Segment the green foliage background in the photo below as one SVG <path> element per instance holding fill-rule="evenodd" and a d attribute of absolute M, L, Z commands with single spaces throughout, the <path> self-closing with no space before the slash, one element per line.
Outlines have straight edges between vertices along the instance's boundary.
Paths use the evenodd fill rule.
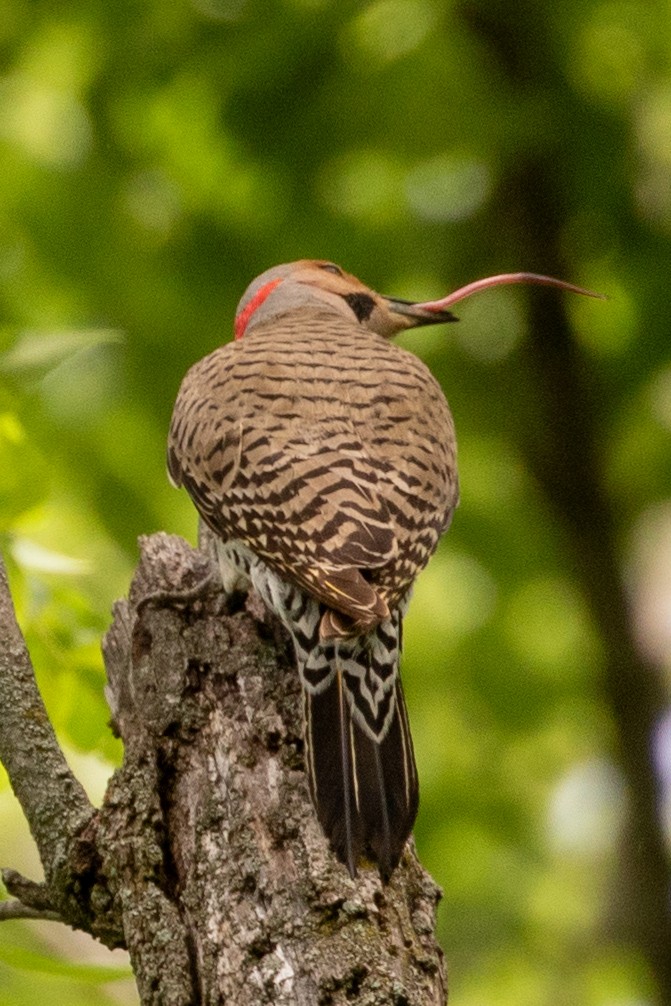
<path fill-rule="evenodd" d="M 588 477 L 605 499 L 617 597 L 625 588 L 642 685 L 657 671 L 668 686 L 671 590 L 671 372 L 668 337 L 671 212 L 671 31 L 668 6 L 640 0 L 589 0 L 551 4 L 423 0 L 183 0 L 105 3 L 100 0 L 0 0 L 0 537 L 20 617 L 60 739 L 93 791 L 122 753 L 108 731 L 99 643 L 114 598 L 125 592 L 136 560 L 136 536 L 163 529 L 195 537 L 193 508 L 165 482 L 164 444 L 172 403 L 187 366 L 229 337 L 236 302 L 251 278 L 275 263 L 312 255 L 337 261 L 377 289 L 416 299 L 439 295 L 482 275 L 522 268 L 550 271 L 609 294 L 608 304 L 519 290 L 497 290 L 462 305 L 460 325 L 404 337 L 442 379 L 459 433 L 462 503 L 453 527 L 418 586 L 406 629 L 404 673 L 424 795 L 416 835 L 421 857 L 446 892 L 439 920 L 454 1006 L 656 1003 L 671 995 L 637 926 L 636 892 L 623 897 L 632 778 L 617 765 L 623 732 L 606 686 L 609 640 L 569 523 L 534 467 L 531 443 L 550 445 L 562 420 L 592 432 Z M 63 1004 L 135 1002 L 132 983 L 116 982 L 117 957 L 60 941 L 56 928 L 6 922 L 0 931 L 0 1003 L 15 1006 L 46 997 Z M 586 402 L 545 399 L 532 346 L 543 340 L 538 305 L 568 313 L 576 372 L 587 390 Z M 4 778 L 0 798 L 0 861 L 17 868 L 31 856 Z M 662 783 L 671 776 L 664 728 L 654 736 Z M 568 473 L 575 461 L 579 512 L 582 459 L 562 458 Z M 658 809 L 671 818 L 663 786 Z"/>

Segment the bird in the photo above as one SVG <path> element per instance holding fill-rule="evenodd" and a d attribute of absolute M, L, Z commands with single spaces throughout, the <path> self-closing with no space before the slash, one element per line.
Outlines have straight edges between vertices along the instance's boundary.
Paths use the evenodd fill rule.
<path fill-rule="evenodd" d="M 439 383 L 419 357 L 391 341 L 404 330 L 456 321 L 451 305 L 487 287 L 516 282 L 543 283 L 590 294 L 563 281 L 530 273 L 512 273 L 479 280 L 440 300 L 421 303 L 379 294 L 331 261 L 306 259 L 271 267 L 253 281 L 242 296 L 235 315 L 234 338 L 192 366 L 180 386 L 171 419 L 167 455 L 169 477 L 175 486 L 185 488 L 215 539 L 223 586 L 228 593 L 252 587 L 291 634 L 302 689 L 305 763 L 310 795 L 319 821 L 334 853 L 354 879 L 361 865 L 376 865 L 383 881 L 388 881 L 401 859 L 419 807 L 419 785 L 412 740 L 399 669 L 403 622 L 415 581 L 450 524 L 459 499 L 455 429 L 449 406 Z"/>

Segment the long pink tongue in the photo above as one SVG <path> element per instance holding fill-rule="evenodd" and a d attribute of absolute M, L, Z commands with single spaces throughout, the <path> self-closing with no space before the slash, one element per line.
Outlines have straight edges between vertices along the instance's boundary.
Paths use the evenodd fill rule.
<path fill-rule="evenodd" d="M 530 284 L 552 286 L 569 292 L 604 300 L 608 299 L 603 295 L 553 277 L 527 272 L 500 274 L 475 281 L 438 300 L 417 304 L 416 307 L 435 312 L 442 311 L 450 308 L 455 304 L 479 292 L 499 285 Z"/>

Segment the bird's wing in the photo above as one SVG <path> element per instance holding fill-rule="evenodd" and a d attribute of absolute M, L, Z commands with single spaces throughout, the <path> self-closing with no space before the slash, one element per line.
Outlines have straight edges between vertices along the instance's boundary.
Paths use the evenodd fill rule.
<path fill-rule="evenodd" d="M 389 614 L 386 603 L 361 572 L 381 567 L 395 556 L 398 546 L 388 507 L 380 494 L 375 464 L 345 419 L 324 429 L 320 424 L 279 422 L 273 415 L 246 415 L 223 409 L 203 396 L 192 409 L 181 410 L 171 429 L 168 453 L 169 472 L 174 483 L 185 486 L 203 519 L 223 539 L 239 538 L 272 567 L 296 581 L 323 602 L 355 620 L 359 625 L 374 624 Z"/>

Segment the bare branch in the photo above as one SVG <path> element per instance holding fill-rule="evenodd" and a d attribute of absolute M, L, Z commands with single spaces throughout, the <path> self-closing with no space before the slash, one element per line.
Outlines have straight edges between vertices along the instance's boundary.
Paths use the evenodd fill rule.
<path fill-rule="evenodd" d="M 28 906 L 19 901 L 12 900 L 10 901 L 0 902 L 0 922 L 19 919 L 24 920 L 40 920 L 55 921 L 63 923 L 66 921 L 59 913 L 47 910 L 43 911 Z"/>
<path fill-rule="evenodd" d="M 54 907 L 47 884 L 37 883 L 25 877 L 17 871 L 10 869 L 3 869 L 1 873 L 2 879 L 8 893 L 26 906 L 38 912 L 53 911 Z"/>
<path fill-rule="evenodd" d="M 4 564 L 0 557 L 0 710 L 0 757 L 6 768 L 14 791 L 22 807 L 37 845 L 48 885 L 67 869 L 68 852 L 74 836 L 80 832 L 92 816 L 94 810 L 83 789 L 70 770 L 59 746 L 37 687 L 32 664 L 20 629 L 16 620 Z"/>

